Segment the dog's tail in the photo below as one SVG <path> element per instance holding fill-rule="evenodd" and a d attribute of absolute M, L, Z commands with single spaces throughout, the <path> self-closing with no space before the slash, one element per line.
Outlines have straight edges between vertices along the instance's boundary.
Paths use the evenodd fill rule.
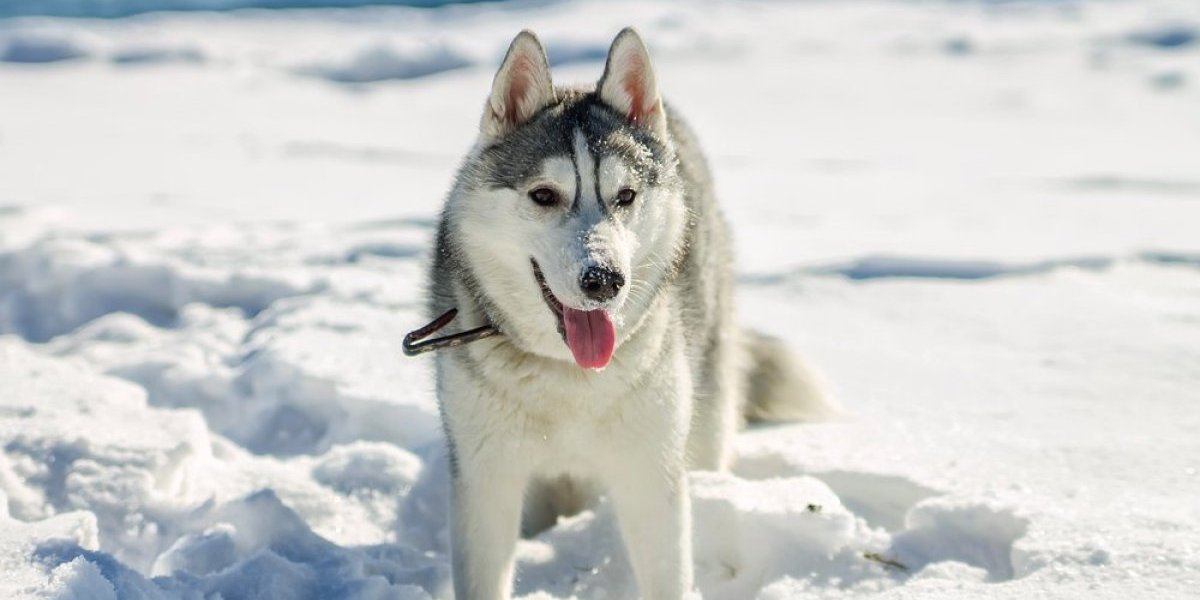
<path fill-rule="evenodd" d="M 811 421 L 831 419 L 841 414 L 840 408 L 830 394 L 822 377 L 797 356 L 780 339 L 752 331 L 746 331 L 743 336 L 747 357 L 747 392 L 743 415 L 748 422 L 779 421 Z"/>

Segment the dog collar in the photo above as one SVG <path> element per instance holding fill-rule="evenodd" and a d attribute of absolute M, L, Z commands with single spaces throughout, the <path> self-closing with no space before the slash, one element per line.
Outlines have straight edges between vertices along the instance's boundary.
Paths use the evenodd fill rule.
<path fill-rule="evenodd" d="M 426 340 L 431 335 L 444 328 L 452 322 L 458 313 L 457 308 L 452 308 L 424 326 L 407 334 L 403 340 L 403 351 L 406 356 L 413 356 L 445 348 L 455 348 L 476 341 L 497 335 L 501 333 L 495 326 L 489 324 L 462 332 Z"/>

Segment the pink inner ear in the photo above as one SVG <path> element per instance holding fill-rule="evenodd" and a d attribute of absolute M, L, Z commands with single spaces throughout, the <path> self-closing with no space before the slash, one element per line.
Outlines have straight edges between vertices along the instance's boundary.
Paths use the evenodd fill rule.
<path fill-rule="evenodd" d="M 641 56 L 636 53 L 628 53 L 626 57 L 626 73 L 622 83 L 625 91 L 628 95 L 630 100 L 630 106 L 628 118 L 635 123 L 639 123 L 652 114 L 657 108 L 652 98 L 647 98 L 648 92 L 645 79 L 646 65 Z M 647 100 L 651 101 L 648 106 Z"/>
<path fill-rule="evenodd" d="M 513 126 L 522 122 L 521 106 L 532 84 L 532 77 L 533 65 L 528 56 L 520 55 L 515 58 L 510 72 L 507 92 L 505 96 L 505 113 L 503 117 L 506 123 Z"/>

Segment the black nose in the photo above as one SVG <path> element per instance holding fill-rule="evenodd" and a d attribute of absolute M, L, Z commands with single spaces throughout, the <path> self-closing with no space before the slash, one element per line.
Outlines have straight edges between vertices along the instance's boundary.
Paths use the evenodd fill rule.
<path fill-rule="evenodd" d="M 586 269 L 581 276 L 580 286 L 585 295 L 594 300 L 601 302 L 607 301 L 615 297 L 625 282 L 623 274 L 605 267 L 593 266 Z"/>

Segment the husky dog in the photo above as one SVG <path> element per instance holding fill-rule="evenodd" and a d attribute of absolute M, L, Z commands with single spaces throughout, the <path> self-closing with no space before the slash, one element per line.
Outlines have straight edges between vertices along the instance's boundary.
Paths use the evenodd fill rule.
<path fill-rule="evenodd" d="M 609 493 L 641 595 L 650 600 L 680 600 L 693 586 L 687 469 L 721 470 L 730 464 L 732 438 L 742 420 L 806 418 L 828 409 L 812 378 L 777 340 L 742 332 L 735 323 L 732 304 L 733 273 L 729 234 L 715 203 L 709 172 L 691 131 L 661 100 L 648 51 L 636 31 L 626 28 L 613 41 L 602 77 L 593 89 L 554 88 L 544 48 L 530 31 L 519 33 L 506 54 L 484 108 L 478 140 L 462 164 L 442 215 L 431 274 L 430 310 L 435 316 L 457 307 L 461 329 L 491 324 L 503 334 L 440 353 L 437 360 L 437 389 L 451 457 L 453 576 L 457 600 L 509 599 L 513 580 L 514 549 L 523 521 L 547 527 L 557 515 L 577 509 L 592 484 Z"/>

